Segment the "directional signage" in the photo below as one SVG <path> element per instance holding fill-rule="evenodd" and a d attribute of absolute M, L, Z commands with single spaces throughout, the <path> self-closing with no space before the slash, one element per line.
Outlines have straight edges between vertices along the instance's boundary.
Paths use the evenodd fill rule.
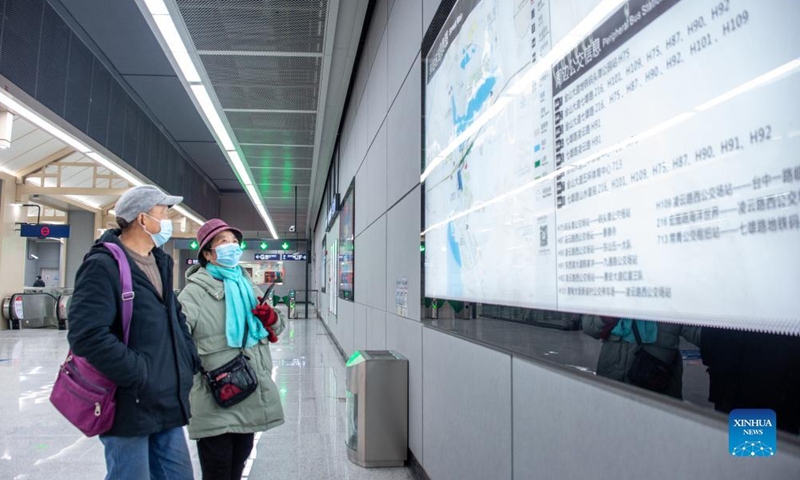
<path fill-rule="evenodd" d="M 281 254 L 276 254 L 278 253 L 273 254 L 265 253 L 257 253 L 255 254 L 254 255 L 254 260 L 259 261 L 277 261 L 281 260 Z"/>
<path fill-rule="evenodd" d="M 21 224 L 21 237 L 54 238 L 68 238 L 70 235 L 70 226 L 68 225 L 29 224 Z"/>
<path fill-rule="evenodd" d="M 281 254 L 275 253 L 254 253 L 254 261 L 307 261 L 307 254 L 305 253 Z"/>

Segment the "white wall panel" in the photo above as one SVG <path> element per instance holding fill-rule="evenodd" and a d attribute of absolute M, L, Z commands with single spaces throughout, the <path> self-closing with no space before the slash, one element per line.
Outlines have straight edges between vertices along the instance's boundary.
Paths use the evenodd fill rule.
<path fill-rule="evenodd" d="M 369 197 L 368 192 L 369 188 L 367 184 L 367 170 L 366 165 L 363 165 L 361 169 L 358 170 L 355 183 L 355 192 L 356 198 L 354 212 L 355 217 L 356 235 L 360 235 L 368 224 L 367 220 L 368 214 L 368 206 L 367 202 Z M 358 249 L 357 248 L 354 255 L 359 256 Z M 342 191 L 343 195 L 347 191 Z M 336 234 L 338 235 L 338 230 Z"/>
<path fill-rule="evenodd" d="M 418 186 L 387 213 L 387 251 L 386 284 L 386 310 L 391 313 L 395 313 L 396 307 L 395 298 L 396 282 L 398 278 L 406 277 L 408 282 L 408 318 L 420 320 L 421 259 L 419 248 L 420 242 L 421 194 Z"/>
<path fill-rule="evenodd" d="M 355 311 L 353 302 L 339 300 L 338 305 L 338 323 L 336 331 L 336 337 L 346 356 L 348 357 L 354 352 L 354 337 Z"/>
<path fill-rule="evenodd" d="M 368 225 L 372 223 L 387 210 L 387 130 L 385 125 L 380 129 L 368 154 L 367 175 L 367 195 L 365 208 L 367 213 L 367 219 Z"/>
<path fill-rule="evenodd" d="M 727 423 L 724 418 L 714 421 L 679 408 L 627 396 L 620 390 L 600 387 L 586 380 L 582 380 L 515 358 L 513 367 L 514 479 L 614 478 L 621 480 L 706 478 L 710 479 L 737 478 L 782 479 L 797 478 L 800 471 L 800 458 L 797 453 L 781 452 L 781 444 L 777 456 L 764 461 L 753 461 L 732 458 L 728 452 Z M 622 456 L 610 454 L 616 448 Z"/>
<path fill-rule="evenodd" d="M 377 54 L 381 40 L 386 30 L 388 17 L 389 5 L 389 0 L 375 0 L 375 5 L 370 22 L 363 54 L 365 58 L 363 64 L 368 72 Z"/>
<path fill-rule="evenodd" d="M 486 480 L 510 480 L 512 476 L 511 383 L 511 356 L 429 328 L 423 328 L 423 409 L 424 427 L 423 434 L 424 468 L 431 479 Z M 550 461 L 567 458 L 563 456 L 553 456 Z"/>
<path fill-rule="evenodd" d="M 388 191 L 388 205 L 392 205 L 416 185 L 418 184 L 421 172 L 421 94 L 419 57 L 417 57 L 409 74 L 390 110 L 387 123 Z"/>
<path fill-rule="evenodd" d="M 390 314 L 386 314 L 386 349 L 395 350 L 404 356 L 409 360 L 409 447 L 418 461 L 424 465 L 423 454 L 422 380 L 423 359 L 422 352 L 422 324 Z"/>
<path fill-rule="evenodd" d="M 367 106 L 368 114 L 367 135 L 369 145 L 373 141 L 386 116 L 388 108 L 387 99 L 387 70 L 388 66 L 387 51 L 387 36 L 384 35 L 378 49 L 376 57 L 373 63 L 368 82 L 368 102 Z"/>
<path fill-rule="evenodd" d="M 395 4 L 390 16 L 387 30 L 389 39 L 388 50 L 392 62 L 389 62 L 388 91 L 390 102 L 395 98 L 421 47 L 422 35 L 422 0 L 404 0 Z"/>
<path fill-rule="evenodd" d="M 352 351 L 365 350 L 367 347 L 367 315 L 369 308 L 364 305 L 357 303 L 353 304 L 354 312 L 354 333 Z M 345 303 L 352 303 L 350 302 L 342 302 Z"/>
<path fill-rule="evenodd" d="M 368 306 L 366 319 L 367 341 L 367 348 L 371 350 L 382 350 L 386 349 L 386 312 Z"/>

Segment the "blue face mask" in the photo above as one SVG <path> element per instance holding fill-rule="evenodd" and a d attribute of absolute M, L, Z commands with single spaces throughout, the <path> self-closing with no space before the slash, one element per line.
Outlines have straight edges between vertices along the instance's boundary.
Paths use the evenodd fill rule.
<path fill-rule="evenodd" d="M 219 246 L 215 248 L 217 258 L 216 263 L 223 267 L 232 268 L 237 266 L 241 257 L 243 252 L 239 245 L 235 243 L 227 243 Z"/>
<path fill-rule="evenodd" d="M 173 231 L 173 225 L 171 220 L 167 219 L 162 219 L 164 220 L 160 220 L 160 231 L 155 234 L 148 232 L 145 227 L 145 230 L 151 237 L 157 249 L 162 246 L 171 238 Z M 151 215 L 145 214 L 147 216 L 155 220 L 159 220 Z"/>

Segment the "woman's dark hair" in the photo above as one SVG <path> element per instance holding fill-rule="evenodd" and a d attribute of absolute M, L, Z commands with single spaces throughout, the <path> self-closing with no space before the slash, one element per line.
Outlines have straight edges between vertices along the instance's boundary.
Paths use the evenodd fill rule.
<path fill-rule="evenodd" d="M 202 267 L 206 267 L 208 263 L 208 261 L 205 257 L 204 253 L 207 252 L 212 252 L 211 243 L 210 241 L 209 243 L 205 245 L 198 255 L 198 259 L 199 263 Z"/>

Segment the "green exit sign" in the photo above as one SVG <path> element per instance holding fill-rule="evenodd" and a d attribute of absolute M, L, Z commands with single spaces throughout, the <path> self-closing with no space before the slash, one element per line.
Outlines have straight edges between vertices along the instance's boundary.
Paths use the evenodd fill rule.
<path fill-rule="evenodd" d="M 290 245 L 289 244 L 288 242 L 283 242 L 281 246 L 283 250 L 288 250 Z"/>
<path fill-rule="evenodd" d="M 261 250 L 267 250 L 268 248 L 268 246 L 267 242 L 261 242 L 259 246 Z"/>
<path fill-rule="evenodd" d="M 197 250 L 199 246 L 198 242 L 195 240 L 190 243 L 189 246 L 191 250 Z"/>

